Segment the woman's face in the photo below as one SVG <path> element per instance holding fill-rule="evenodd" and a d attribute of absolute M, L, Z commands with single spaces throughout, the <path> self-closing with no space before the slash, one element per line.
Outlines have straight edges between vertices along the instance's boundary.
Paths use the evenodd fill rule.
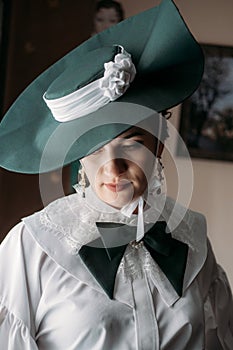
<path fill-rule="evenodd" d="M 153 169 L 155 158 L 155 153 L 157 146 L 156 138 L 147 131 L 137 127 L 133 127 L 101 148 L 90 155 L 82 159 L 81 163 L 83 165 L 90 184 L 99 198 L 108 204 L 116 208 L 120 208 L 134 200 L 144 193 L 147 187 L 147 183 Z"/>
<path fill-rule="evenodd" d="M 94 21 L 94 27 L 95 33 L 99 33 L 108 28 L 118 23 L 119 22 L 119 18 L 117 13 L 115 9 L 113 8 L 102 8 L 95 14 Z"/>

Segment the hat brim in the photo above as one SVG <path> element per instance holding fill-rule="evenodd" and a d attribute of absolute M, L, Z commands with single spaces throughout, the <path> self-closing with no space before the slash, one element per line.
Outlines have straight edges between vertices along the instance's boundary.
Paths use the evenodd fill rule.
<path fill-rule="evenodd" d="M 0 141 L 1 145 L 0 158 L 0 166 L 15 172 L 34 174 L 40 172 L 45 172 L 59 168 L 85 156 L 92 145 L 87 146 L 89 141 L 81 136 L 91 129 L 101 125 L 104 132 L 100 133 L 98 127 L 90 139 L 93 143 L 98 144 L 114 138 L 127 129 L 126 118 L 130 120 L 129 125 L 134 125 L 146 118 L 154 111 L 160 112 L 180 103 L 194 92 L 200 83 L 204 66 L 202 50 L 188 29 L 174 3 L 170 0 L 164 0 L 160 5 L 130 18 L 91 38 L 58 61 L 32 82 L 29 86 L 19 97 L 6 114 L 0 126 Z M 43 95 L 51 83 L 71 65 L 79 62 L 79 57 L 84 56 L 89 52 L 105 46 L 114 44 L 121 45 L 130 53 L 138 74 L 128 90 L 121 98 L 86 116 L 70 122 L 60 123 L 55 120 L 43 100 Z M 175 45 L 177 39 L 180 45 Z"/>
<path fill-rule="evenodd" d="M 155 111 L 147 107 L 131 103 L 123 102 L 117 102 L 109 104 L 95 112 L 79 119 L 64 123 L 59 123 L 49 116 L 43 128 L 44 133 L 32 132 L 37 130 L 42 125 L 37 125 L 33 122 L 11 130 L 7 129 L 5 134 L 1 136 L 1 147 L 0 162 L 4 168 L 13 171 L 31 174 L 47 172 L 69 164 L 78 159 L 80 159 L 97 149 L 124 132 L 131 127 L 156 114 Z M 10 137 L 14 136 L 16 140 L 20 132 L 20 146 L 15 142 L 11 146 L 11 151 L 9 154 L 9 134 L 10 132 Z M 31 147 L 27 146 L 31 143 Z"/>

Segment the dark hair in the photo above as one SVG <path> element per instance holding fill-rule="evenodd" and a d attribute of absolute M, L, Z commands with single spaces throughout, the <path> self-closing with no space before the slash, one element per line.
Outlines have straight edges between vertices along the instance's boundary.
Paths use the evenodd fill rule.
<path fill-rule="evenodd" d="M 165 110 L 161 112 L 162 115 L 166 120 L 170 119 L 171 115 L 172 117 L 172 112 L 167 110 Z"/>
<path fill-rule="evenodd" d="M 122 21 L 124 18 L 124 11 L 121 4 L 119 2 L 112 0 L 101 0 L 97 2 L 95 9 L 95 13 L 97 12 L 102 8 L 114 8 L 116 11 L 118 15 L 119 19 L 119 21 Z"/>

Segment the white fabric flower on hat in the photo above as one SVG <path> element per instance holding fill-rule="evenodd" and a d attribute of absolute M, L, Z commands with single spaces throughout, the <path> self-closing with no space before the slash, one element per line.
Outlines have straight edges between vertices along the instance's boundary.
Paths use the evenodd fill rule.
<path fill-rule="evenodd" d="M 104 96 L 108 97 L 112 102 L 124 94 L 129 87 L 131 82 L 134 80 L 136 73 L 136 69 L 133 63 L 130 55 L 122 48 L 123 52 L 115 56 L 114 60 L 104 64 L 105 71 L 102 79 L 100 79 L 100 88 L 104 90 Z"/>
<path fill-rule="evenodd" d="M 104 64 L 105 72 L 102 78 L 95 80 L 79 89 L 76 90 L 64 96 L 54 99 L 46 99 L 46 92 L 43 97 L 52 114 L 57 121 L 61 122 L 65 122 L 77 119 L 88 114 L 96 111 L 100 108 L 122 96 L 129 87 L 131 82 L 134 80 L 136 73 L 136 69 L 132 61 L 130 54 L 126 52 L 122 46 L 120 46 L 121 52 L 114 57 L 114 62 L 111 61 Z"/>

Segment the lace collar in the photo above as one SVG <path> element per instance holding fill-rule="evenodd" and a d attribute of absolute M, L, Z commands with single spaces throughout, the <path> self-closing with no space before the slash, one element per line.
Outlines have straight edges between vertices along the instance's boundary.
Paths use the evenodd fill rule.
<path fill-rule="evenodd" d="M 77 194 L 71 195 L 60 199 L 52 203 L 43 210 L 28 217 L 23 219 L 24 223 L 31 234 L 44 251 L 55 261 L 67 271 L 68 271 L 76 278 L 83 281 L 99 291 L 103 291 L 97 282 L 81 263 L 77 265 L 77 262 L 80 258 L 78 253 L 81 247 L 99 237 L 99 232 L 95 222 L 109 222 L 124 223 L 128 225 L 136 225 L 137 221 L 137 215 L 126 216 L 116 209 L 112 208 L 101 202 L 101 208 L 98 203 L 100 199 L 93 197 L 90 191 L 90 196 L 83 198 Z M 145 222 L 153 223 L 157 220 L 165 220 L 169 224 L 169 228 L 173 237 L 189 245 L 189 251 L 183 285 L 184 290 L 190 285 L 202 267 L 207 256 L 206 229 L 205 218 L 200 214 L 187 209 L 185 212 L 183 207 L 178 205 L 171 199 L 161 195 L 160 197 L 148 198 L 148 208 L 144 211 Z M 147 251 L 141 250 L 139 251 L 144 254 L 142 258 L 142 266 L 138 262 L 138 256 L 133 264 L 135 267 L 133 274 L 130 268 L 132 267 L 132 258 L 131 256 L 134 251 L 129 244 L 117 274 L 116 291 L 115 298 L 130 305 L 133 305 L 133 296 L 125 293 L 125 283 L 129 283 L 127 277 L 137 276 L 144 267 L 149 265 L 149 272 L 153 281 L 161 296 L 168 305 L 172 305 L 179 297 L 161 272 L 156 264 L 154 264 Z M 121 288 L 118 279 L 126 279 Z"/>
<path fill-rule="evenodd" d="M 96 226 L 96 222 L 110 222 L 126 224 L 130 226 L 137 226 L 137 215 L 133 214 L 129 216 L 125 215 L 121 211 L 110 206 L 100 200 L 90 188 L 86 192 L 86 198 L 82 198 L 78 193 L 60 199 L 52 203 L 40 212 L 40 221 L 47 229 L 52 231 L 57 237 L 64 239 L 73 253 L 77 253 L 81 247 L 99 237 L 99 232 Z M 178 204 L 172 199 L 161 194 L 162 195 L 150 195 L 147 199 L 147 205 L 144 214 L 144 220 L 145 224 L 154 223 L 159 220 L 166 221 L 169 229 L 173 237 L 187 243 L 192 250 L 199 250 L 201 243 L 197 241 L 195 235 L 189 233 L 195 231 L 196 225 L 197 214 L 189 210 Z"/>

